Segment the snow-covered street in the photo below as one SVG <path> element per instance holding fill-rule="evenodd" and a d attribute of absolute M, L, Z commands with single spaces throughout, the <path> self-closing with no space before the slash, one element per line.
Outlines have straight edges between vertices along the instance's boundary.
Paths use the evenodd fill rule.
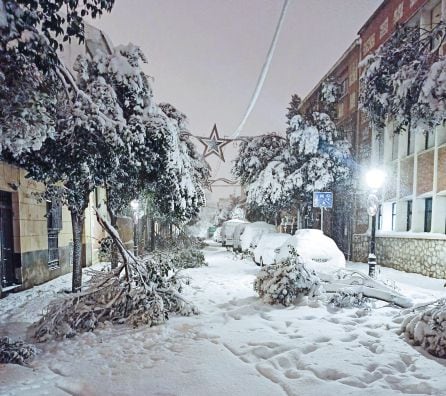
<path fill-rule="evenodd" d="M 192 279 L 184 294 L 197 304 L 201 313 L 192 317 L 172 317 L 166 324 L 150 328 L 142 327 L 134 329 L 124 326 L 110 327 L 60 342 L 54 341 L 39 345 L 42 351 L 28 368 L 12 364 L 0 366 L 0 395 L 7 395 L 227 395 L 317 395 L 340 394 L 345 395 L 446 394 L 446 363 L 424 353 L 408 344 L 396 333 L 401 319 L 400 310 L 379 304 L 370 311 L 354 309 L 333 310 L 321 302 L 302 301 L 300 305 L 287 308 L 262 304 L 251 287 L 258 268 L 249 260 L 240 260 L 222 248 L 213 246 L 204 249 L 209 267 L 186 270 Z M 0 332 L 16 337 L 24 333 L 26 328 L 37 316 L 50 296 L 69 284 L 70 275 L 0 300 Z M 443 281 L 383 268 L 382 277 L 396 282 L 401 291 L 419 302 L 440 297 L 443 293 Z M 365 264 L 350 264 L 365 271 Z"/>

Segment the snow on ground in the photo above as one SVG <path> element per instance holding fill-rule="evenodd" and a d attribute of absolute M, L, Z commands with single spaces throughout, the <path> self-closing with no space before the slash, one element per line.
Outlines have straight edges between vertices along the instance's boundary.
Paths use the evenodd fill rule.
<path fill-rule="evenodd" d="M 42 351 L 28 367 L 13 365 L 0 365 L 0 395 L 195 395 L 349 395 L 446 394 L 446 362 L 432 357 L 406 343 L 396 332 L 401 321 L 400 310 L 380 303 L 370 312 L 358 309 L 331 310 L 323 302 L 305 301 L 294 307 L 271 306 L 261 303 L 253 291 L 252 282 L 259 268 L 251 261 L 238 259 L 231 253 L 219 247 L 212 246 L 205 249 L 208 267 L 187 270 L 192 282 L 184 293 L 200 307 L 201 315 L 190 317 L 172 317 L 166 324 L 151 328 L 143 327 L 111 326 L 93 333 L 87 333 L 65 341 L 38 344 Z M 46 301 L 62 287 L 69 287 L 70 274 L 49 283 L 0 300 L 0 335 L 8 333 L 14 337 L 25 335 L 27 325 L 38 317 Z M 417 302 L 428 301 L 444 295 L 443 281 L 384 268 L 380 277 L 388 279 Z M 349 264 L 353 268 L 366 271 L 365 264 Z"/>

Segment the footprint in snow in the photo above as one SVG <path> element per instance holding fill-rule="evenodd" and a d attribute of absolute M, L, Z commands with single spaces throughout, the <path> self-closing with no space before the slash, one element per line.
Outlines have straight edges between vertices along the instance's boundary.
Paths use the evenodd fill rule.
<path fill-rule="evenodd" d="M 350 334 L 345 337 L 340 339 L 341 342 L 350 342 L 355 340 L 359 337 L 358 336 L 357 334 Z"/>

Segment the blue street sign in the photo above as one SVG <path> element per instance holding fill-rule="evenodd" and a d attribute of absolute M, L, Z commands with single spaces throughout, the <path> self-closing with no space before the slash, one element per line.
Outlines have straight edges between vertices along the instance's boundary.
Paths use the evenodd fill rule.
<path fill-rule="evenodd" d="M 326 208 L 332 208 L 333 204 L 333 196 L 332 192 L 313 192 L 313 207 Z"/>

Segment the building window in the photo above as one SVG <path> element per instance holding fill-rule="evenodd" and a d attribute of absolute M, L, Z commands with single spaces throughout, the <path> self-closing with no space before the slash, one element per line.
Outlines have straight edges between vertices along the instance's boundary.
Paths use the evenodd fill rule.
<path fill-rule="evenodd" d="M 98 208 L 99 208 L 100 204 L 99 188 L 95 188 L 94 193 L 95 203 L 95 207 Z"/>
<path fill-rule="evenodd" d="M 394 160 L 398 158 L 398 148 L 399 138 L 399 134 L 395 133 L 393 133 L 392 138 L 392 160 Z"/>
<path fill-rule="evenodd" d="M 356 92 L 352 92 L 350 96 L 350 104 L 349 106 L 350 110 L 354 110 L 356 106 Z"/>
<path fill-rule="evenodd" d="M 47 221 L 48 243 L 48 266 L 51 268 L 59 268 L 59 256 L 58 237 L 59 233 L 62 228 L 62 207 L 60 203 L 55 200 L 47 201 L 46 210 L 47 208 Z"/>
<path fill-rule="evenodd" d="M 407 155 L 410 155 L 414 153 L 415 141 L 414 129 L 409 127 L 408 133 L 407 136 Z"/>
<path fill-rule="evenodd" d="M 412 219 L 412 200 L 408 200 L 410 201 L 407 201 L 407 205 L 406 222 L 406 231 L 410 231 L 411 227 Z"/>
<path fill-rule="evenodd" d="M 363 55 L 366 55 L 375 45 L 375 33 L 374 33 L 364 42 L 363 47 Z"/>
<path fill-rule="evenodd" d="M 430 232 L 431 228 L 432 218 L 432 198 L 426 198 L 425 201 L 424 223 L 424 232 Z"/>
<path fill-rule="evenodd" d="M 380 163 L 383 162 L 384 158 L 384 138 L 382 134 L 380 134 L 377 139 L 378 151 L 378 160 Z"/>
<path fill-rule="evenodd" d="M 384 20 L 385 21 L 381 23 L 379 31 L 380 31 L 379 36 L 381 39 L 388 31 L 388 17 Z"/>
<path fill-rule="evenodd" d="M 393 232 L 394 231 L 396 226 L 396 202 L 392 203 L 392 211 L 391 216 L 392 214 L 391 220 L 392 220 L 391 224 L 391 228 Z"/>
<path fill-rule="evenodd" d="M 349 85 L 350 85 L 354 84 L 357 80 L 357 72 L 358 72 L 356 63 L 354 63 L 350 65 L 349 78 Z M 357 60 L 356 61 L 357 63 Z"/>
<path fill-rule="evenodd" d="M 393 23 L 395 24 L 402 18 L 403 14 L 403 8 L 404 4 L 402 0 L 401 2 L 394 11 L 393 16 Z"/>
<path fill-rule="evenodd" d="M 348 80 L 349 79 L 345 78 L 341 81 L 340 86 L 340 96 L 341 98 L 348 94 Z"/>
<path fill-rule="evenodd" d="M 344 104 L 342 101 L 340 104 L 339 102 L 338 109 L 338 118 L 342 118 L 344 114 Z"/>
<path fill-rule="evenodd" d="M 428 149 L 433 147 L 435 142 L 434 135 L 433 131 L 428 131 L 424 133 L 425 137 L 425 140 L 424 149 Z"/>
<path fill-rule="evenodd" d="M 378 230 L 381 230 L 382 228 L 383 217 L 382 214 L 382 205 L 379 205 L 377 213 L 377 217 L 376 221 L 377 223 L 376 225 Z"/>

